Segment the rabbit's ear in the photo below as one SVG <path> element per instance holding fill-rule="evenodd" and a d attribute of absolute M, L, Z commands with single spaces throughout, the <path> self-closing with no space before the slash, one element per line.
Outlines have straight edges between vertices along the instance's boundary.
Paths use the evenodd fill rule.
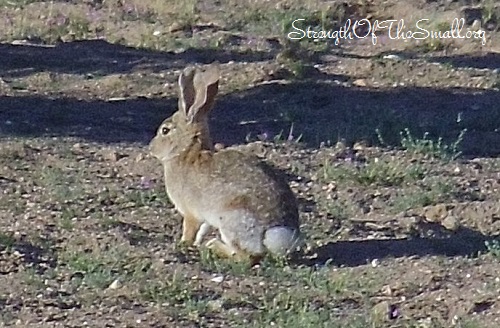
<path fill-rule="evenodd" d="M 189 111 L 193 104 L 195 99 L 195 90 L 194 86 L 193 81 L 195 74 L 195 69 L 192 67 L 188 67 L 180 74 L 178 82 L 180 90 L 179 103 L 179 110 L 183 111 L 187 117 Z"/>
<path fill-rule="evenodd" d="M 190 122 L 206 119 L 209 112 L 212 109 L 215 97 L 218 91 L 218 86 L 220 75 L 219 68 L 217 63 L 213 63 L 203 72 L 197 70 L 194 76 L 193 85 L 195 92 L 194 102 L 188 111 L 187 116 Z"/>

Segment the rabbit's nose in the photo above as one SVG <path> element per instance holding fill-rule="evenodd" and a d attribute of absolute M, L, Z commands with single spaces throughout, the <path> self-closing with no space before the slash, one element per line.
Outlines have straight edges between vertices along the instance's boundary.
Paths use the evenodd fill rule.
<path fill-rule="evenodd" d="M 154 137 L 148 145 L 147 148 L 149 154 L 151 155 L 154 150 L 154 145 L 156 137 L 155 138 Z"/>

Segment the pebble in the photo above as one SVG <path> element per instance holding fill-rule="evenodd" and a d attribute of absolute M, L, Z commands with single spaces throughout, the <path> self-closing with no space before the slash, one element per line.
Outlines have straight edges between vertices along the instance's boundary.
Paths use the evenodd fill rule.
<path fill-rule="evenodd" d="M 115 279 L 107 288 L 112 290 L 121 288 L 122 286 L 121 281 L 120 283 L 119 279 Z"/>
<path fill-rule="evenodd" d="M 210 280 L 210 281 L 218 283 L 220 283 L 224 281 L 224 277 L 222 276 L 217 276 L 211 279 Z"/>

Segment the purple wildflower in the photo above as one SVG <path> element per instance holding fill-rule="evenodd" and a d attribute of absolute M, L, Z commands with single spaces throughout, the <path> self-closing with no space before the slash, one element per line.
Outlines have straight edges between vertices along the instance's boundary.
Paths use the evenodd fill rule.
<path fill-rule="evenodd" d="M 147 190 L 152 189 L 153 185 L 153 184 L 150 178 L 142 176 L 140 180 L 139 185 L 140 189 Z"/>

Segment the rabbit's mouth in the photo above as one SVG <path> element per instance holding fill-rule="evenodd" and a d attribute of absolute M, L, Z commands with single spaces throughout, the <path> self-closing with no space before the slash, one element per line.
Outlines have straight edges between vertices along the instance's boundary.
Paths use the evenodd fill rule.
<path fill-rule="evenodd" d="M 156 136 L 155 138 L 153 138 L 149 145 L 148 150 L 149 150 L 149 154 L 154 157 L 161 161 L 163 161 L 169 154 L 170 153 L 163 148 Z"/>
<path fill-rule="evenodd" d="M 167 152 L 157 152 L 151 149 L 150 148 L 149 155 L 163 162 L 166 161 L 170 160 L 173 156 Z"/>
<path fill-rule="evenodd" d="M 162 148 L 159 152 L 154 145 L 150 145 L 149 148 L 149 155 L 155 158 L 164 163 L 169 161 L 176 157 L 177 155 L 167 150 L 163 149 Z"/>

